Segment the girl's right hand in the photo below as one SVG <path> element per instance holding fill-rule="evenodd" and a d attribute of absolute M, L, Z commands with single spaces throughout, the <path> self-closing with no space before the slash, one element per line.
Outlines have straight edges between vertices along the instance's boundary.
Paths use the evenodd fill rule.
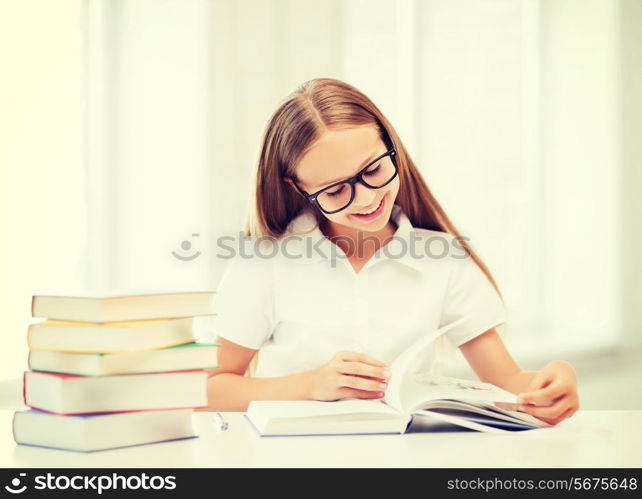
<path fill-rule="evenodd" d="M 365 354 L 348 351 L 342 351 L 335 354 L 326 364 L 309 372 L 309 395 L 312 400 L 331 401 L 349 398 L 374 399 L 383 397 L 391 373 L 385 364 Z"/>

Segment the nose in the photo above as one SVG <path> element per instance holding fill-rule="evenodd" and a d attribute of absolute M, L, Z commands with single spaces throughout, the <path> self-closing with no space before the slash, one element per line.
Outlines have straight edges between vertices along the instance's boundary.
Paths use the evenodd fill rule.
<path fill-rule="evenodd" d="M 369 188 L 362 184 L 358 182 L 355 185 L 355 198 L 353 202 L 354 206 L 360 208 L 366 208 L 372 205 L 377 196 L 375 190 Z"/>

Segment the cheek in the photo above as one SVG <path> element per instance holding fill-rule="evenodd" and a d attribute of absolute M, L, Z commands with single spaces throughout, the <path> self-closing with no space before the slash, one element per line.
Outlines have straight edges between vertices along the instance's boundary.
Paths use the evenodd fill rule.
<path fill-rule="evenodd" d="M 387 211 L 392 211 L 392 206 L 395 202 L 398 194 L 400 185 L 399 179 L 397 176 L 391 183 L 380 190 L 382 195 L 386 195 L 387 207 Z"/>
<path fill-rule="evenodd" d="M 332 215 L 324 214 L 324 215 L 328 220 L 332 222 L 337 224 L 344 225 L 346 224 L 347 217 L 341 213 L 336 213 L 338 214 L 330 214 Z"/>
<path fill-rule="evenodd" d="M 390 187 L 389 192 L 389 199 L 393 202 L 395 201 L 400 187 L 400 179 L 398 175 L 391 183 L 388 187 L 387 185 L 386 188 Z"/>
<path fill-rule="evenodd" d="M 376 200 L 386 195 L 387 206 L 387 210 L 390 210 L 392 205 L 396 200 L 397 195 L 399 191 L 400 183 L 398 175 L 391 183 L 380 189 L 374 190 L 372 191 L 376 193 Z"/>

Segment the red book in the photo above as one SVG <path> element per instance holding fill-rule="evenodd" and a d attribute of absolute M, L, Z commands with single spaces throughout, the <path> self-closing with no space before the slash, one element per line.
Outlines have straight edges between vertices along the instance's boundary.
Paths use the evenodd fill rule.
<path fill-rule="evenodd" d="M 24 403 L 29 407 L 56 414 L 68 415 L 187 408 L 207 408 L 207 386 L 208 372 L 204 370 L 193 370 L 161 373 L 91 377 L 46 372 L 26 371 L 23 378 L 23 393 Z"/>

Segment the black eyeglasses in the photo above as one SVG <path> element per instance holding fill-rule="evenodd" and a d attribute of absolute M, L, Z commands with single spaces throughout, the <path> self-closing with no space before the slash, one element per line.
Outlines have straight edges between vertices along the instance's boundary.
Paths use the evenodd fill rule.
<path fill-rule="evenodd" d="M 392 148 L 369 163 L 354 176 L 348 179 L 337 182 L 311 194 L 309 194 L 299 187 L 296 182 L 293 182 L 296 187 L 311 203 L 317 205 L 325 214 L 332 214 L 344 210 L 353 202 L 356 190 L 354 185 L 358 182 L 371 189 L 379 189 L 390 183 L 398 175 L 398 166 L 396 160 L 396 150 Z"/>

